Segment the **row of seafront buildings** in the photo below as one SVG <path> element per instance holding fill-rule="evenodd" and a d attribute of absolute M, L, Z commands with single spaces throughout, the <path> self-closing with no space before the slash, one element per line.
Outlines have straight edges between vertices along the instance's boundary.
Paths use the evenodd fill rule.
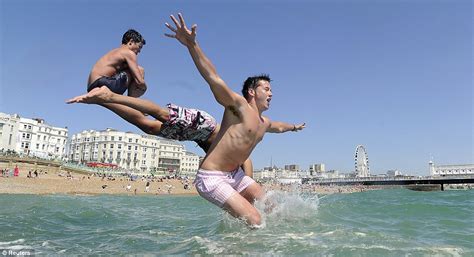
<path fill-rule="evenodd" d="M 129 132 L 123 132 L 112 129 L 108 129 L 101 131 L 89 130 L 73 135 L 71 139 L 69 150 L 67 156 L 67 160 L 82 164 L 94 162 L 114 164 L 123 169 L 138 171 L 142 173 L 163 174 L 174 173 L 178 173 L 182 175 L 194 175 L 198 169 L 200 160 L 199 156 L 193 153 L 186 151 L 185 146 L 173 140 L 164 139 L 156 136 L 148 135 L 141 135 Z"/>
<path fill-rule="evenodd" d="M 112 129 L 106 129 L 101 131 L 89 130 L 74 134 L 69 138 L 68 129 L 47 124 L 43 119 L 35 118 L 31 119 L 21 117 L 16 114 L 6 114 L 0 112 L 0 152 L 4 153 L 13 152 L 20 155 L 45 159 L 56 160 L 78 164 L 99 163 L 113 164 L 123 169 L 142 174 L 162 174 L 177 173 L 181 175 L 194 175 L 199 167 L 200 156 L 185 150 L 185 146 L 176 141 L 164 139 L 156 136 L 144 135 L 128 132 L 123 132 Z"/>
<path fill-rule="evenodd" d="M 325 164 L 322 163 L 318 164 L 314 164 L 310 165 L 308 170 L 301 170 L 299 165 L 285 165 L 284 168 L 272 167 L 266 167 L 263 169 L 254 171 L 254 178 L 262 180 L 275 179 L 282 183 L 294 183 L 299 181 L 303 178 L 332 179 L 343 179 L 360 177 L 355 172 L 347 174 L 341 173 L 337 170 L 326 170 Z M 433 161 L 429 161 L 429 177 L 454 176 L 474 176 L 474 164 L 446 165 L 435 165 Z M 365 177 L 412 177 L 408 175 L 403 175 L 399 170 L 388 170 L 386 174 L 378 175 L 370 175 Z"/>

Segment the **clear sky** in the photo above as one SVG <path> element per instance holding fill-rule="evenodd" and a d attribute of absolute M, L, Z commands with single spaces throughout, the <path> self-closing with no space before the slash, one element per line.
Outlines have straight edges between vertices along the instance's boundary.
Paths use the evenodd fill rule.
<path fill-rule="evenodd" d="M 297 164 L 306 170 L 309 164 L 325 163 L 327 168 L 348 172 L 353 170 L 355 148 L 360 143 L 367 149 L 372 173 L 385 173 L 390 168 L 414 174 L 427 174 L 430 155 L 437 164 L 459 164 L 474 163 L 473 126 L 473 104 L 472 1 L 376 0 L 354 1 L 195 1 L 29 0 L 0 0 L 1 37 L 0 112 L 15 113 L 27 118 L 40 117 L 53 126 L 68 127 L 71 135 L 89 129 L 101 130 L 109 127 L 124 131 L 140 132 L 136 128 L 101 106 L 79 104 L 65 105 L 64 100 L 85 92 L 88 73 L 100 56 L 120 45 L 122 34 L 131 27 L 142 33 L 147 42 L 138 58 L 138 63 L 145 67 L 148 90 L 144 97 L 162 105 L 171 102 L 181 105 L 206 110 L 220 121 L 224 110 L 214 99 L 209 88 L 197 71 L 186 49 L 176 41 L 163 35 L 167 30 L 163 23 L 169 22 L 169 15 L 182 12 L 188 24 L 198 23 L 197 39 L 204 51 L 213 62 L 221 76 L 233 90 L 240 92 L 243 81 L 249 76 L 267 72 L 272 77 L 273 97 L 270 109 L 265 114 L 272 119 L 294 123 L 306 122 L 307 128 L 300 133 L 267 134 L 251 155 L 256 168 L 267 167 L 272 159 L 274 165 Z M 202 156 L 202 151 L 192 143 L 185 143 L 187 149 Z"/>

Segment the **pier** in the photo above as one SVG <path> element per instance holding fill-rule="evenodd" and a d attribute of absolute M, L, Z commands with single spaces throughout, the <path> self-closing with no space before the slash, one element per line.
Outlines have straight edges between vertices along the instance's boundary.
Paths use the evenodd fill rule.
<path fill-rule="evenodd" d="M 442 190 L 444 190 L 444 185 L 449 184 L 474 184 L 474 175 L 456 175 L 454 176 L 447 176 L 425 177 L 399 176 L 401 177 L 373 177 L 351 178 L 326 179 L 314 178 L 302 178 L 302 183 L 305 184 L 328 185 L 395 185 L 440 185 Z"/>

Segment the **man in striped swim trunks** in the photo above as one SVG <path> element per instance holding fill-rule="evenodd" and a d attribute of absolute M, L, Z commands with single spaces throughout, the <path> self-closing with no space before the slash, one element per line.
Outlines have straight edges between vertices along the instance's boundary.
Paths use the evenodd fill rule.
<path fill-rule="evenodd" d="M 201 165 L 195 180 L 196 188 L 200 195 L 212 203 L 224 209 L 235 217 L 245 220 L 248 225 L 257 226 L 261 224 L 261 216 L 259 212 L 253 205 L 254 201 L 264 197 L 264 192 L 261 186 L 251 178 L 245 175 L 240 167 L 249 157 L 253 149 L 262 139 L 266 132 L 280 133 L 288 131 L 294 131 L 304 128 L 304 123 L 299 126 L 281 122 L 275 122 L 261 114 L 269 108 L 272 97 L 272 93 L 269 76 L 265 75 L 256 76 L 247 78 L 243 85 L 242 96 L 231 90 L 218 74 L 213 64 L 205 55 L 196 40 L 196 32 L 197 26 L 193 25 L 189 31 L 183 17 L 179 14 L 179 21 L 172 15 L 170 16 L 175 26 L 165 24 L 172 33 L 164 35 L 176 39 L 187 48 L 199 72 L 208 83 L 217 102 L 225 108 L 219 134 L 213 141 Z"/>

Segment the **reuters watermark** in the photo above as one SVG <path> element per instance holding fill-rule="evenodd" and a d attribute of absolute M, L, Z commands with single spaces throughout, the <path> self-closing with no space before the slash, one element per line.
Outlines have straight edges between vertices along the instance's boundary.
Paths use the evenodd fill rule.
<path fill-rule="evenodd" d="M 34 250 L 30 249 L 1 249 L 0 247 L 0 251 L 1 255 L 0 256 L 35 256 Z"/>

